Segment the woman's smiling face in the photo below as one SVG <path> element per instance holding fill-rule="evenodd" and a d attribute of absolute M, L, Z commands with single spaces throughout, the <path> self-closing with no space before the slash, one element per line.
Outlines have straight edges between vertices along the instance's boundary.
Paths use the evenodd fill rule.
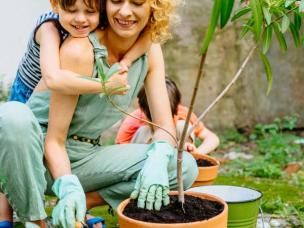
<path fill-rule="evenodd" d="M 140 33 L 146 26 L 150 18 L 151 12 L 151 8 L 149 0 L 107 0 L 106 9 L 109 25 L 114 32 L 119 36 L 123 38 L 136 38 Z"/>

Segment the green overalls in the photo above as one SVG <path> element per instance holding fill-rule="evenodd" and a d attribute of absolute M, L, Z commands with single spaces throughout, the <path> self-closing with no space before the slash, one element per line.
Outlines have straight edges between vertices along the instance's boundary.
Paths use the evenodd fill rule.
<path fill-rule="evenodd" d="M 0 185 L 0 191 L 5 193 L 11 205 L 22 221 L 45 219 L 46 215 L 44 208 L 44 194 L 53 194 L 51 188 L 53 181 L 43 162 L 44 145 L 44 137 L 47 129 L 50 91 L 34 92 L 27 105 L 16 102 L 8 102 L 0 106 L 0 176 L 5 177 Z M 121 113 L 112 107 L 105 96 L 95 95 L 81 95 L 71 122 L 66 143 L 66 147 L 70 160 L 73 174 L 77 175 L 83 187 L 85 192 L 97 191 L 105 201 L 115 209 L 122 200 L 128 198 L 133 189 L 138 174 L 145 162 L 148 145 L 144 144 L 130 144 L 106 146 L 98 145 L 73 139 L 73 135 L 90 139 L 96 139 L 122 117 Z M 147 71 L 147 56 L 145 55 L 135 61 L 129 70 L 128 82 L 131 88 L 127 95 L 113 95 L 112 98 L 116 104 L 126 110 L 136 96 L 144 81 Z M 195 160 L 188 153 L 184 153 L 183 171 L 185 188 L 190 188 L 198 173 Z M 99 43 L 93 32 L 89 37 L 94 49 L 95 58 L 101 58 L 105 73 L 110 69 L 106 61 L 107 55 L 107 49 Z M 176 172 L 176 155 L 170 162 L 168 168 L 170 189 L 177 189 Z"/>

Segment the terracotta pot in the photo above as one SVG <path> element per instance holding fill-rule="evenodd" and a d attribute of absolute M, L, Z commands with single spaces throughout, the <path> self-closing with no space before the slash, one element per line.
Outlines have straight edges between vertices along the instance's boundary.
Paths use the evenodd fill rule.
<path fill-rule="evenodd" d="M 177 228 L 188 228 L 186 227 L 193 228 L 226 228 L 228 220 L 228 207 L 225 201 L 215 196 L 203 193 L 193 192 L 189 191 L 184 194 L 190 195 L 204 199 L 216 201 L 221 203 L 224 205 L 224 209 L 221 213 L 214 217 L 207 220 L 200 221 L 188 223 L 176 223 L 170 224 L 156 223 L 152 223 L 140 221 L 127 217 L 122 213 L 127 204 L 129 203 L 130 199 L 125 200 L 119 205 L 117 210 L 119 225 L 120 228 L 168 228 L 172 227 Z M 172 192 L 171 195 L 177 195 L 177 192 Z"/>
<path fill-rule="evenodd" d="M 215 165 L 211 166 L 205 167 L 199 167 L 199 173 L 196 179 L 196 180 L 192 186 L 193 187 L 208 185 L 211 185 L 217 177 L 219 168 L 220 162 L 214 158 L 210 156 L 201 154 L 193 153 L 194 158 L 197 160 L 201 159 L 206 160 Z"/>

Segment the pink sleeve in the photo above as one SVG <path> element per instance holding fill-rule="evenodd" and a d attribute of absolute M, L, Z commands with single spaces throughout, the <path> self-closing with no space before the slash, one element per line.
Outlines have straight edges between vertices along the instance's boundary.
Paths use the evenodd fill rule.
<path fill-rule="evenodd" d="M 140 127 L 146 124 L 144 122 L 134 118 L 127 116 L 122 123 L 118 131 L 115 142 L 117 143 L 115 144 L 126 144 L 130 143 L 131 139 L 138 129 Z M 139 109 L 138 109 L 131 113 L 131 114 L 139 118 L 144 118 L 144 116 L 141 110 Z"/>

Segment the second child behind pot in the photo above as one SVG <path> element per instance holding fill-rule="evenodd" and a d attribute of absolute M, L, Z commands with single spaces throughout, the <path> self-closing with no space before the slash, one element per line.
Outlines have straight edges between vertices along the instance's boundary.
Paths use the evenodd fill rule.
<path fill-rule="evenodd" d="M 151 143 L 154 129 L 153 127 L 148 125 L 143 121 L 127 116 L 120 126 L 116 139 L 116 144 L 137 143 Z M 217 135 L 210 130 L 201 122 L 199 123 L 185 144 L 185 149 L 189 152 L 194 152 L 203 154 L 207 154 L 213 151 L 218 147 L 219 143 L 219 139 Z M 188 111 L 188 107 L 181 105 L 181 94 L 176 84 L 172 79 L 166 78 L 166 85 L 170 102 L 171 111 L 173 115 L 174 122 L 176 127 L 176 134 L 178 140 L 181 136 L 185 122 Z M 151 115 L 149 109 L 146 93 L 143 87 L 139 92 L 137 96 L 138 99 L 139 109 L 137 109 L 133 112 L 131 114 L 141 119 L 147 119 L 151 122 Z M 190 119 L 190 125 L 194 123 L 197 119 L 196 115 L 192 112 Z M 195 145 L 195 141 L 197 137 L 202 142 L 197 148 Z"/>

